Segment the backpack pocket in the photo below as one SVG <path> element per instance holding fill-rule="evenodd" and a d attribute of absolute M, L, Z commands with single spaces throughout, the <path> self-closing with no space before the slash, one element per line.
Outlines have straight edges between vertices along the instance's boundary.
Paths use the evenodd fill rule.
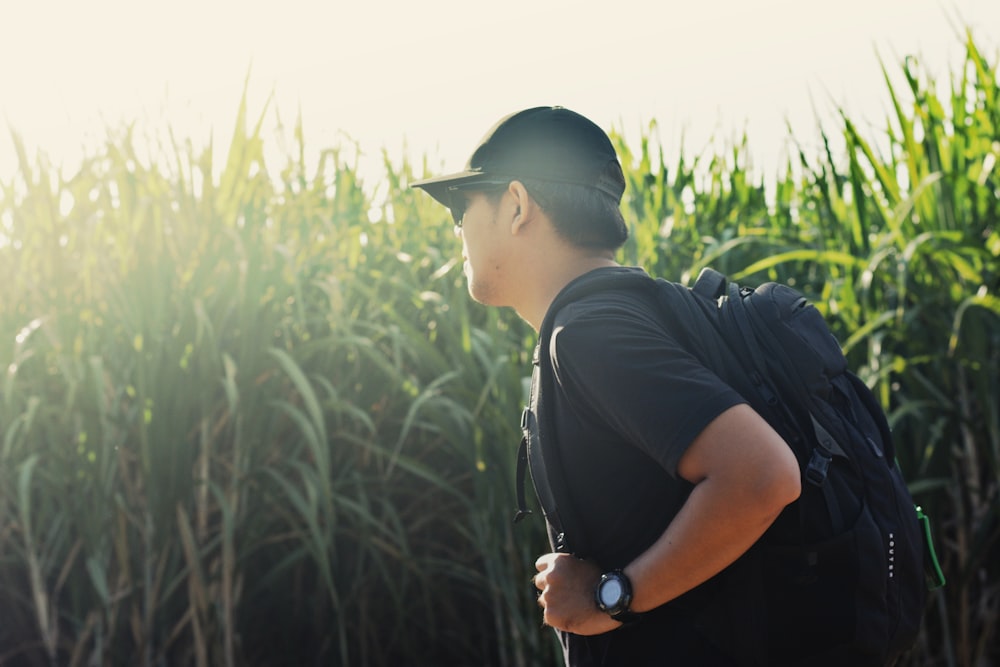
<path fill-rule="evenodd" d="M 868 508 L 863 506 L 854 525 L 847 531 L 829 540 L 815 544 L 782 546 L 763 544 L 760 559 L 767 651 L 768 665 L 843 665 L 847 655 L 852 666 L 881 665 L 885 652 L 885 639 L 889 631 L 885 606 L 889 550 Z M 803 663 L 805 656 L 813 656 Z"/>

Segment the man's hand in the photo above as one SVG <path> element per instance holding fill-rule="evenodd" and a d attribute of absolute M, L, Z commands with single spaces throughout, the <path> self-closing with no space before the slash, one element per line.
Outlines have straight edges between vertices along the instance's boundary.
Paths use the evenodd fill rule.
<path fill-rule="evenodd" d="M 610 631 L 622 625 L 596 607 L 595 590 L 602 573 L 594 563 L 582 560 L 568 554 L 548 553 L 538 558 L 535 563 L 538 573 L 534 578 L 534 584 L 539 591 L 538 603 L 543 609 L 543 621 L 551 627 L 578 635 L 595 635 Z"/>

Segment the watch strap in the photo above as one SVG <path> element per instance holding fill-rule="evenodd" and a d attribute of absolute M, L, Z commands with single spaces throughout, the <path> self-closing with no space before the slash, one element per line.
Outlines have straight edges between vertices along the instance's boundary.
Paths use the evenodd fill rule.
<path fill-rule="evenodd" d="M 641 614 L 625 609 L 615 613 L 609 614 L 612 619 L 625 625 L 633 624 L 637 622 L 641 619 Z"/>
<path fill-rule="evenodd" d="M 631 624 L 636 622 L 641 618 L 640 614 L 631 611 L 629 607 L 632 601 L 633 593 L 631 582 L 621 569 L 616 569 L 602 575 L 595 592 L 595 596 L 598 608 L 605 612 L 614 620 L 623 624 Z M 602 585 L 609 579 L 616 579 L 623 590 L 618 603 L 611 607 L 606 606 L 602 601 L 600 593 Z"/>

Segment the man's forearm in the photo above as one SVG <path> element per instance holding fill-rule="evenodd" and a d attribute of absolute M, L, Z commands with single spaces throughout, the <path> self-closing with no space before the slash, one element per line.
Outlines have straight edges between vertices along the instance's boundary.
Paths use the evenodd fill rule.
<path fill-rule="evenodd" d="M 727 411 L 712 421 L 682 456 L 677 473 L 695 485 L 687 500 L 658 540 L 624 569 L 634 589 L 630 610 L 640 613 L 660 606 L 711 578 L 742 555 L 767 529 L 785 506 L 797 498 L 801 489 L 798 464 L 785 442 L 750 408 L 742 404 Z M 535 585 L 541 592 L 539 599 L 549 625 L 578 634 L 599 634 L 620 625 L 598 609 L 593 594 L 601 571 L 593 562 L 579 560 L 567 554 L 547 554 L 537 559 Z"/>
<path fill-rule="evenodd" d="M 624 569 L 633 586 L 632 611 L 643 612 L 655 608 L 685 593 L 716 575 L 736 560 L 752 546 L 773 522 L 784 506 L 771 505 L 770 511 L 762 512 L 758 502 L 748 502 L 737 508 L 713 487 L 719 483 L 707 480 L 695 487 L 684 506 L 661 537 L 648 549 Z"/>
<path fill-rule="evenodd" d="M 684 505 L 658 540 L 624 569 L 633 586 L 632 610 L 647 611 L 677 597 L 714 576 L 737 559 L 756 542 L 786 506 L 798 497 L 800 490 L 800 473 L 797 462 L 786 444 L 768 424 L 746 405 L 730 408 L 711 423 L 682 457 L 677 472 L 696 485 Z"/>

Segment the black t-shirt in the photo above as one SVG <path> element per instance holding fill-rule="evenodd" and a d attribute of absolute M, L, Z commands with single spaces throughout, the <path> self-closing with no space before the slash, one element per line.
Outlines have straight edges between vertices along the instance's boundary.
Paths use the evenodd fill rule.
<path fill-rule="evenodd" d="M 647 548 L 662 534 L 689 494 L 692 486 L 677 475 L 677 464 L 691 442 L 718 414 L 745 400 L 701 363 L 699 324 L 683 306 L 668 314 L 656 313 L 641 292 L 616 290 L 593 293 L 562 308 L 555 316 L 549 348 L 554 380 L 547 404 L 558 456 L 575 513 L 585 524 L 585 555 L 605 570 L 624 567 Z M 562 637 L 568 664 L 577 667 L 595 665 L 724 664 L 692 626 L 683 597 L 646 615 L 640 623 L 589 639 L 568 634 Z M 637 269 L 614 268 L 597 271 L 641 271 Z"/>

